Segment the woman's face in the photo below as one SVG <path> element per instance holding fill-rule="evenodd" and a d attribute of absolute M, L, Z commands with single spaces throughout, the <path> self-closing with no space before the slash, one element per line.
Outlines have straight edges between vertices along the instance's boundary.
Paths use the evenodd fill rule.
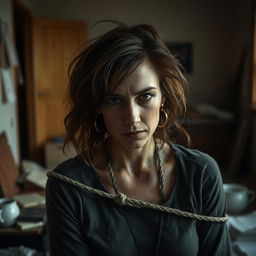
<path fill-rule="evenodd" d="M 141 64 L 123 81 L 112 91 L 108 92 L 100 111 L 103 115 L 105 126 L 110 136 L 111 142 L 119 147 L 123 147 L 127 149 L 134 149 L 143 147 L 147 142 L 151 141 L 152 136 L 156 129 L 159 121 L 159 117 L 160 107 L 163 102 L 162 94 L 160 88 L 158 75 L 157 74 L 149 60 L 146 57 Z"/>

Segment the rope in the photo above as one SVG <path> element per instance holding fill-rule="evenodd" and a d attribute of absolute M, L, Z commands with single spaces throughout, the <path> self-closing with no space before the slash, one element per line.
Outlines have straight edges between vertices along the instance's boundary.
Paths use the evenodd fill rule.
<path fill-rule="evenodd" d="M 108 171 L 111 181 L 111 182 L 116 194 L 119 194 L 118 187 L 117 189 L 117 185 L 114 175 L 114 173 L 113 173 L 110 161 L 108 163 Z"/>
<path fill-rule="evenodd" d="M 114 175 L 111 164 L 111 160 L 107 149 L 106 146 L 106 139 L 104 142 L 104 147 L 106 154 L 106 156 L 108 164 L 108 171 L 111 181 L 111 182 L 116 194 L 119 194 L 119 191 L 118 190 L 116 181 Z"/>
<path fill-rule="evenodd" d="M 158 168 L 159 186 L 161 193 L 162 200 L 164 203 L 165 199 L 165 192 L 164 177 L 162 169 L 162 164 L 160 156 L 159 149 L 155 140 L 155 137 L 154 139 L 155 147 L 155 151 L 156 165 Z M 111 163 L 111 159 L 107 149 L 106 148 L 106 140 L 104 144 L 108 165 L 108 171 L 111 181 L 111 182 L 116 194 L 120 194 L 119 190 L 118 189 L 117 184 L 112 167 Z"/>
<path fill-rule="evenodd" d="M 160 189 L 162 197 L 163 203 L 165 200 L 165 189 L 164 178 L 162 168 L 162 164 L 161 160 L 158 146 L 156 140 L 155 143 L 155 148 L 156 158 L 158 169 L 158 173 L 160 185 Z"/>
<path fill-rule="evenodd" d="M 222 217 L 205 216 L 173 208 L 163 206 L 146 202 L 144 201 L 131 198 L 129 198 L 123 194 L 119 193 L 114 195 L 85 185 L 72 179 L 65 176 L 52 171 L 48 171 L 47 176 L 53 177 L 63 181 L 81 189 L 86 190 L 100 196 L 114 200 L 117 204 L 129 206 L 137 208 L 148 208 L 162 211 L 163 212 L 172 214 L 197 220 L 201 221 L 212 222 L 225 222 L 228 220 L 228 216 Z"/>

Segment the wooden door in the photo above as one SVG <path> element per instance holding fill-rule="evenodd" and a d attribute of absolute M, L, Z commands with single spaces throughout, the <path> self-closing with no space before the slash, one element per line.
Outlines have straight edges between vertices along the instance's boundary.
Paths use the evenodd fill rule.
<path fill-rule="evenodd" d="M 85 41 L 86 35 L 85 36 L 86 27 L 84 22 L 56 20 L 41 19 L 35 18 L 32 23 L 32 41 L 33 57 L 34 91 L 33 99 L 34 98 L 34 124 L 35 129 L 34 136 L 34 156 L 33 158 L 39 162 L 43 163 L 43 148 L 46 141 L 51 139 L 56 136 L 64 135 L 64 126 L 63 121 L 65 114 L 64 101 L 64 97 L 68 81 L 68 66 L 73 58 L 79 51 Z"/>
<path fill-rule="evenodd" d="M 252 45 L 253 56 L 252 61 L 252 110 L 253 108 L 255 112 L 256 110 L 256 3 L 254 0 L 253 7 L 254 12 L 253 19 L 253 28 Z"/>

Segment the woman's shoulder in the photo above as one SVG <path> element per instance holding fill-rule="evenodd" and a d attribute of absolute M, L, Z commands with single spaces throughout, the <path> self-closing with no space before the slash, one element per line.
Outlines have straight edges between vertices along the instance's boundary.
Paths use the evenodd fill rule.
<path fill-rule="evenodd" d="M 179 162 L 179 166 L 184 170 L 184 174 L 189 175 L 187 174 L 195 175 L 204 176 L 214 180 L 217 177 L 221 178 L 220 177 L 220 170 L 218 165 L 215 159 L 209 155 L 208 154 L 196 149 L 187 148 L 181 145 L 177 144 L 171 144 L 171 145 L 173 149 L 176 160 L 177 161 Z"/>
<path fill-rule="evenodd" d="M 53 172 L 62 175 L 66 177 L 80 182 L 84 184 L 91 184 L 95 179 L 95 174 L 93 169 L 87 164 L 85 162 L 80 156 L 76 156 L 74 157 L 66 160 L 53 169 Z"/>
<path fill-rule="evenodd" d="M 206 166 L 204 165 L 212 166 L 216 166 L 217 164 L 214 158 L 212 157 L 208 154 L 196 149 L 188 148 L 178 144 L 171 144 L 172 148 L 174 152 L 175 157 L 186 164 L 191 165 Z"/>
<path fill-rule="evenodd" d="M 177 161 L 177 171 L 179 179 L 180 184 L 182 184 L 183 191 L 186 184 L 190 189 L 188 193 L 193 197 L 197 198 L 194 202 L 198 202 L 202 196 L 202 192 L 205 198 L 208 196 L 213 194 L 220 195 L 223 200 L 222 176 L 220 169 L 217 163 L 214 158 L 207 154 L 199 150 L 187 148 L 181 145 L 175 144 L 171 144 Z"/>

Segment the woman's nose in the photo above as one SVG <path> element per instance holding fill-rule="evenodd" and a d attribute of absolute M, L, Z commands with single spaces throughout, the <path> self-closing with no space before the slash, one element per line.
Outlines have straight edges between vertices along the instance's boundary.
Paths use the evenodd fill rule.
<path fill-rule="evenodd" d="M 140 110 L 139 106 L 136 106 L 136 104 L 130 104 L 128 105 L 127 106 L 125 112 L 124 118 L 124 122 L 126 125 L 130 125 L 132 126 L 138 123 L 139 121 L 140 123 Z"/>

